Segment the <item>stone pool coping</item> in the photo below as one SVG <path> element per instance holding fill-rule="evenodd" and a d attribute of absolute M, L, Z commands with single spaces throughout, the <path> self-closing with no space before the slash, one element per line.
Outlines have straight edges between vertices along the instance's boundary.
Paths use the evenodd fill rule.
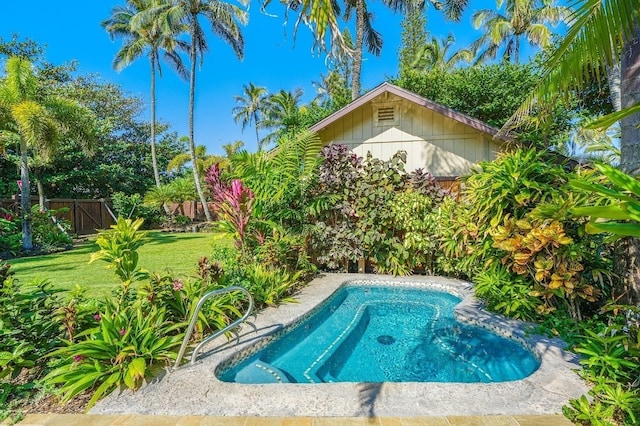
<path fill-rule="evenodd" d="M 315 279 L 295 297 L 299 302 L 262 310 L 253 321 L 257 331 L 245 325 L 240 333 L 240 340 L 228 342 L 224 336 L 211 343 L 209 351 L 202 354 L 194 365 L 187 365 L 152 381 L 134 393 L 127 391 L 107 397 L 91 410 L 92 414 L 215 415 L 220 416 L 421 416 L 555 414 L 570 400 L 586 393 L 589 389 L 573 370 L 579 368 L 576 355 L 564 351 L 562 340 L 527 334 L 526 323 L 505 318 L 482 310 L 482 304 L 473 297 L 473 286 L 467 282 L 450 278 L 427 276 L 396 277 L 358 274 L 324 274 Z M 464 299 L 455 309 L 455 316 L 462 322 L 479 325 L 521 342 L 531 349 L 541 362 L 540 367 L 529 377 L 517 381 L 485 384 L 453 383 L 395 383 L 243 384 L 220 382 L 214 372 L 219 366 L 238 354 L 286 326 L 299 321 L 336 291 L 343 283 L 354 281 L 365 283 L 390 283 L 421 286 L 451 291 Z"/>

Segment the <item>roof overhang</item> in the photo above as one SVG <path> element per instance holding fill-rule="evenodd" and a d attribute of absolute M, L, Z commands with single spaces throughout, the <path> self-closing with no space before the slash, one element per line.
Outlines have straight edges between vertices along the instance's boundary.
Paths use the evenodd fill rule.
<path fill-rule="evenodd" d="M 447 117 L 493 137 L 504 140 L 508 140 L 510 138 L 498 135 L 499 129 L 491 126 L 479 120 L 427 99 L 409 91 L 387 82 L 384 82 L 372 90 L 310 127 L 310 131 L 318 132 L 324 129 L 333 123 L 376 98 L 385 92 L 390 93 L 415 104 L 436 112 Z"/>

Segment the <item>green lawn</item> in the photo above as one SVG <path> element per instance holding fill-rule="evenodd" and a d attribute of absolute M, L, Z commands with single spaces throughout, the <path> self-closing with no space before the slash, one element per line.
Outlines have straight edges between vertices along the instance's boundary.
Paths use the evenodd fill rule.
<path fill-rule="evenodd" d="M 78 284 L 87 289 L 87 296 L 97 297 L 108 295 L 118 282 L 113 270 L 105 267 L 107 263 L 103 261 L 96 261 L 89 264 L 89 255 L 99 249 L 93 239 L 70 251 L 43 256 L 14 259 L 9 261 L 17 278 L 23 283 L 27 283 L 36 278 L 48 279 L 55 287 L 66 290 L 73 289 Z M 168 269 L 177 274 L 190 275 L 195 272 L 198 259 L 210 254 L 214 245 L 227 245 L 231 243 L 227 240 L 217 239 L 212 233 L 166 233 L 155 231 L 149 231 L 149 242 L 139 249 L 140 267 L 152 272 L 161 272 Z"/>

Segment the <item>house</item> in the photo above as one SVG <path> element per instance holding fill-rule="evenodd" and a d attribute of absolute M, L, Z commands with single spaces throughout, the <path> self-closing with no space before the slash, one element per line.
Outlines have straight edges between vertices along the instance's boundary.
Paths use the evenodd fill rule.
<path fill-rule="evenodd" d="M 338 143 L 347 145 L 359 156 L 366 157 L 369 150 L 374 157 L 386 160 L 399 150 L 407 151 L 406 171 L 423 168 L 441 181 L 452 181 L 455 177 L 468 173 L 473 164 L 482 161 L 492 161 L 505 145 L 505 140 L 493 138 L 499 130 L 481 121 L 436 103 L 392 84 L 385 82 L 311 127 L 310 130 L 317 132 L 323 144 Z"/>

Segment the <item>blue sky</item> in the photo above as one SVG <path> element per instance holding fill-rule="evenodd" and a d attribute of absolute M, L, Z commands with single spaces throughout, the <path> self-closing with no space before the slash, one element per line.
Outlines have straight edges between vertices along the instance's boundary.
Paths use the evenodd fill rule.
<path fill-rule="evenodd" d="M 197 74 L 195 127 L 197 144 L 206 144 L 208 153 L 221 153 L 222 144 L 242 139 L 247 149 L 256 150 L 255 133 L 251 127 L 243 131 L 234 123 L 231 111 L 235 104 L 234 96 L 242 93 L 242 87 L 250 82 L 267 88 L 271 93 L 301 87 L 305 93 L 303 100 L 308 103 L 316 94 L 311 82 L 320 80 L 320 74 L 326 72 L 326 56 L 311 51 L 313 43 L 307 28 L 301 25 L 295 43 L 292 34 L 294 16 L 289 18 L 289 24 L 285 27 L 282 7 L 274 1 L 268 11 L 278 17 L 268 16 L 260 12 L 260 3 L 252 2 L 249 23 L 244 29 L 245 45 L 244 61 L 238 61 L 231 48 L 209 34 L 210 50 L 205 58 L 203 67 Z M 113 7 L 124 4 L 124 0 L 36 0 L 31 2 L 7 1 L 3 5 L 3 23 L 0 35 L 7 40 L 15 32 L 23 39 L 28 38 L 46 46 L 46 59 L 55 64 L 77 60 L 80 74 L 98 73 L 103 80 L 119 84 L 129 93 L 141 97 L 148 105 L 149 97 L 149 65 L 145 57 L 117 74 L 112 68 L 112 59 L 122 43 L 118 40 L 112 41 L 99 23 L 109 17 Z M 374 27 L 383 34 L 385 43 L 380 57 L 366 55 L 363 67 L 362 84 L 363 90 L 371 89 L 397 73 L 397 53 L 400 42 L 401 17 L 382 7 L 379 2 L 372 2 L 375 19 Z M 171 69 L 167 67 L 157 86 L 157 115 L 181 135 L 186 135 L 188 130 L 188 83 L 177 78 Z M 454 31 L 458 47 L 466 46 L 481 34 L 470 25 L 470 15 L 474 9 L 495 7 L 494 1 L 472 1 L 460 24 L 447 23 L 433 7 L 427 8 L 428 28 L 434 35 L 442 36 Z M 150 119 L 149 111 L 145 111 L 143 119 Z"/>

